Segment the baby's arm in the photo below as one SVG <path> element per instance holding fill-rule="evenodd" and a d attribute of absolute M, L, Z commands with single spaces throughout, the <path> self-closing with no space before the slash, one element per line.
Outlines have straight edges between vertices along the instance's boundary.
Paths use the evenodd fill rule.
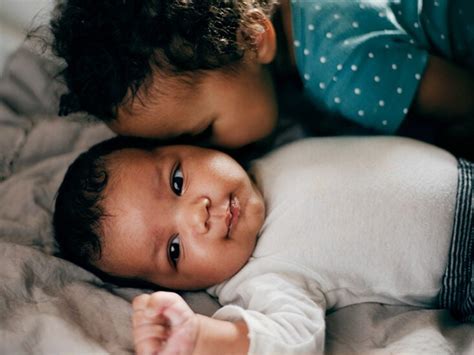
<path fill-rule="evenodd" d="M 420 84 L 414 105 L 415 113 L 423 116 L 436 118 L 442 122 L 443 119 L 447 123 L 455 123 L 446 120 L 456 120 L 460 123 L 469 120 L 474 120 L 474 76 L 464 69 L 444 59 L 435 56 L 431 56 Z"/>
<path fill-rule="evenodd" d="M 246 354 L 249 348 L 248 331 L 245 321 L 228 322 L 214 319 L 194 313 L 179 295 L 169 292 L 157 292 L 151 295 L 144 294 L 134 299 L 133 304 L 133 334 L 136 353 L 141 354 L 157 353 L 164 354 L 221 354 L 223 349 L 230 353 L 237 354 Z"/>

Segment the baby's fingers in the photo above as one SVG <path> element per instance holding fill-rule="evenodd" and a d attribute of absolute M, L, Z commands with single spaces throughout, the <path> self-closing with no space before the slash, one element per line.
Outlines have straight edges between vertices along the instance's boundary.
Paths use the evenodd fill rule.
<path fill-rule="evenodd" d="M 133 314 L 133 321 L 135 348 L 138 354 L 146 354 L 162 352 L 169 354 L 181 353 L 186 354 L 190 354 L 193 352 L 197 338 L 199 323 L 197 317 L 182 298 L 178 294 L 170 292 L 156 292 L 150 295 L 143 295 L 136 298 L 133 302 L 134 313 Z"/>
<path fill-rule="evenodd" d="M 182 297 L 175 293 L 171 292 L 156 292 L 150 296 L 147 309 L 144 311 L 146 316 L 154 318 L 159 314 L 163 314 L 168 319 L 171 326 L 175 327 L 179 326 L 194 316 L 194 314 Z"/>
<path fill-rule="evenodd" d="M 151 297 L 149 294 L 142 294 L 136 297 L 135 297 L 132 303 L 132 307 L 134 311 L 139 311 L 139 310 L 143 311 L 147 308 L 149 301 Z"/>
<path fill-rule="evenodd" d="M 140 343 L 147 341 L 164 341 L 168 338 L 170 333 L 168 328 L 164 326 L 156 324 L 150 324 L 148 325 L 143 325 L 138 327 L 134 327 L 133 332 L 134 341 L 136 346 Z"/>
<path fill-rule="evenodd" d="M 156 324 L 164 326 L 169 326 L 169 321 L 162 314 L 158 314 L 151 317 L 147 314 L 145 310 L 138 310 L 133 312 L 132 319 L 132 323 L 133 327 L 137 328 L 142 326 L 146 326 L 150 324 Z"/>
<path fill-rule="evenodd" d="M 162 350 L 165 343 L 166 342 L 159 339 L 153 338 L 149 339 L 138 342 L 135 339 L 135 351 L 137 355 L 144 355 L 157 354 Z"/>

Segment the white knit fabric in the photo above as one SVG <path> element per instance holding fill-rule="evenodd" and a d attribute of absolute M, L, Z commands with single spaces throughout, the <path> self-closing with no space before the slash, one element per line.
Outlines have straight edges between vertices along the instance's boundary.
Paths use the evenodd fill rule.
<path fill-rule="evenodd" d="M 448 153 L 429 145 L 411 140 L 399 138 L 372 137 L 368 138 L 318 138 L 300 141 L 282 148 L 255 163 L 253 171 L 264 195 L 267 206 L 267 217 L 254 252 L 247 265 L 229 280 L 208 290 L 224 307 L 215 313 L 214 318 L 229 320 L 245 319 L 249 329 L 250 354 L 320 353 L 324 351 L 325 322 L 324 315 L 326 311 L 361 302 L 375 302 L 434 307 L 446 264 L 452 229 L 457 183 L 457 160 Z"/>

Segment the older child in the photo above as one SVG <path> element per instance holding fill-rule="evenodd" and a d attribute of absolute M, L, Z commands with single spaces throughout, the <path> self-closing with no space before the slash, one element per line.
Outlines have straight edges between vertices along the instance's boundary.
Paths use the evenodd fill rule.
<path fill-rule="evenodd" d="M 252 165 L 252 178 L 230 157 L 221 152 L 190 146 L 145 147 L 112 141 L 100 144 L 82 155 L 69 168 L 57 197 L 54 221 L 57 239 L 64 254 L 82 265 L 120 277 L 145 280 L 170 289 L 207 289 L 224 306 L 211 318 L 194 314 L 177 294 L 163 292 L 138 297 L 134 303 L 134 337 L 138 353 L 234 353 L 282 354 L 295 353 L 316 353 L 324 351 L 325 311 L 364 302 L 451 308 L 459 318 L 473 320 L 472 268 L 473 254 L 473 164 L 463 161 L 457 162 L 453 156 L 438 148 L 411 140 L 390 138 L 327 138 L 304 140 L 282 148 Z"/>
<path fill-rule="evenodd" d="M 162 137 L 206 133 L 218 146 L 237 147 L 259 140 L 268 135 L 277 123 L 277 105 L 274 86 L 274 78 L 297 69 L 307 91 L 317 105 L 336 116 L 340 115 L 381 133 L 397 133 L 406 116 L 419 116 L 430 122 L 428 131 L 441 126 L 441 132 L 456 132 L 454 137 L 464 138 L 464 153 L 469 153 L 474 132 L 474 5 L 471 1 L 449 0 L 339 0 L 291 0 L 247 0 L 237 1 L 127 0 L 64 0 L 58 8 L 58 15 L 52 21 L 55 52 L 67 62 L 63 75 L 70 92 L 61 99 L 61 114 L 82 110 L 93 114 L 107 122 L 116 132 L 127 135 L 151 137 Z M 412 128 L 411 134 L 420 138 L 436 139 L 423 129 L 419 132 Z M 277 62 L 276 71 L 271 72 L 268 64 Z M 276 10 L 273 22 L 269 19 Z"/>

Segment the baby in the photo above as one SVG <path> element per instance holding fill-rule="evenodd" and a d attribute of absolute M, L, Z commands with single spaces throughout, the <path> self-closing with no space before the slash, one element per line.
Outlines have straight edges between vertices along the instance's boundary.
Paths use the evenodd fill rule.
<path fill-rule="evenodd" d="M 259 354 L 318 353 L 324 351 L 325 312 L 361 302 L 448 308 L 460 319 L 473 321 L 472 263 L 473 259 L 473 181 L 474 165 L 464 160 L 457 161 L 452 155 L 436 147 L 408 139 L 372 137 L 368 138 L 312 138 L 288 145 L 253 163 L 249 175 L 235 160 L 220 151 L 185 145 L 156 146 L 152 143 L 118 138 L 98 144 L 80 156 L 70 167 L 58 192 L 54 217 L 55 235 L 64 256 L 87 268 L 123 278 L 144 280 L 169 289 L 184 290 L 205 289 L 223 305 L 211 318 L 195 314 L 177 294 L 163 291 L 135 298 L 133 320 L 135 345 L 138 353 L 223 353 L 254 353 Z"/>
<path fill-rule="evenodd" d="M 334 117 L 340 116 L 382 134 L 401 134 L 405 128 L 414 136 L 457 146 L 461 154 L 471 154 L 474 134 L 474 5 L 472 1 L 448 0 L 287 0 L 195 1 L 173 0 L 109 0 L 95 1 L 67 0 L 61 2 L 51 24 L 54 37 L 54 52 L 66 62 L 63 74 L 69 91 L 61 100 L 61 115 L 83 110 L 102 119 L 117 133 L 145 137 L 167 137 L 204 134 L 219 146 L 238 147 L 260 140 L 269 135 L 278 123 L 278 86 L 294 76 L 314 104 Z M 439 134 L 458 138 L 453 142 Z M 320 115 L 313 114 L 310 119 L 317 120 Z"/>

